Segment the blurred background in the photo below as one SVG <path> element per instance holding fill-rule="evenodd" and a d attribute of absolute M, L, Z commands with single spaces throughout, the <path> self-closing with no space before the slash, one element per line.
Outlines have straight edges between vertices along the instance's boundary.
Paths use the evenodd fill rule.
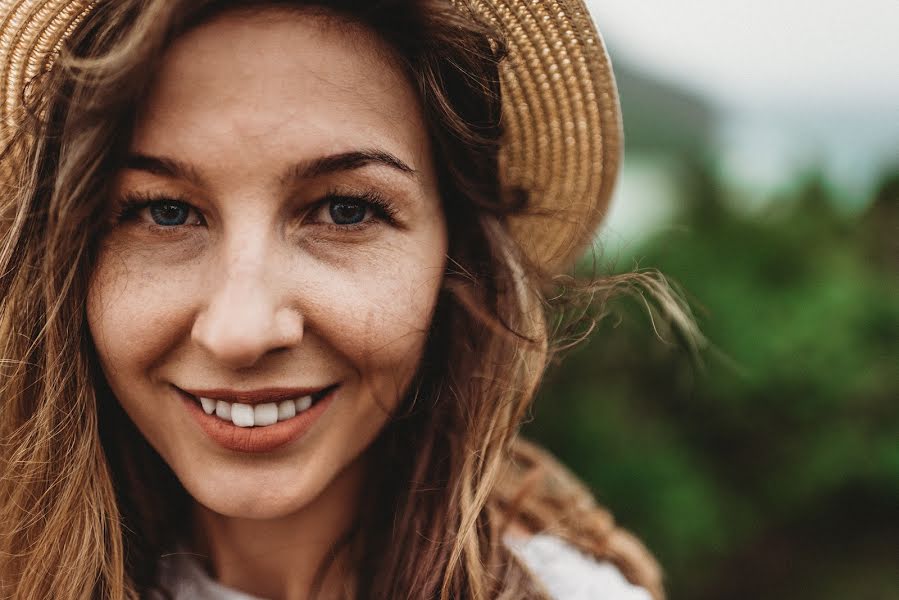
<path fill-rule="evenodd" d="M 899 599 L 899 85 L 899 1 L 863 0 L 850 4 L 828 0 L 756 0 L 752 2 L 587 0 L 615 62 L 625 123 L 626 157 L 613 208 L 596 243 L 595 259 L 582 268 L 620 271 L 656 267 L 683 287 L 710 345 L 699 364 L 669 335 L 656 336 L 643 305 L 633 300 L 615 301 L 611 318 L 550 373 L 524 432 L 548 447 L 586 481 L 619 522 L 639 535 L 663 563 L 671 600 L 812 599 Z"/>

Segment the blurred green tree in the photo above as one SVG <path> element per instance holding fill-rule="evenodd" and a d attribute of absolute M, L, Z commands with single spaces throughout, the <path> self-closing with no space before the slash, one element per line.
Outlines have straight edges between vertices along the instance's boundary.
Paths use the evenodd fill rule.
<path fill-rule="evenodd" d="M 624 524 L 646 540 L 666 569 L 672 599 L 894 599 L 896 591 L 895 542 L 899 537 L 899 401 L 897 358 L 899 331 L 899 282 L 896 246 L 899 219 L 896 172 L 885 176 L 875 201 L 862 217 L 846 217 L 834 210 L 834 196 L 821 173 L 801 174 L 793 192 L 779 199 L 780 210 L 749 218 L 730 210 L 726 189 L 707 160 L 685 161 L 684 188 L 691 199 L 679 226 L 648 240 L 636 253 L 640 267 L 656 267 L 684 287 L 711 345 L 699 367 L 684 348 L 655 336 L 641 304 L 631 301 L 614 302 L 615 319 L 606 319 L 588 342 L 575 350 L 551 373 L 535 405 L 535 420 L 525 425 L 525 434 L 539 440 L 581 475 Z"/>

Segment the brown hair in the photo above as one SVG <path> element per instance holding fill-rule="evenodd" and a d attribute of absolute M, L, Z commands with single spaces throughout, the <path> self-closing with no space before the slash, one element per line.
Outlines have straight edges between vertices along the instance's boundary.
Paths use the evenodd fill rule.
<path fill-rule="evenodd" d="M 501 187 L 498 164 L 501 135 L 498 66 L 503 56 L 501 40 L 460 2 L 386 0 L 369 2 L 269 2 L 278 5 L 311 5 L 369 27 L 388 40 L 418 91 L 430 131 L 450 235 L 449 265 L 422 366 L 401 407 L 372 448 L 394 467 L 376 472 L 368 489 L 384 490 L 343 540 L 358 566 L 358 588 L 371 598 L 544 598 L 546 592 L 502 541 L 505 526 L 513 520 L 534 531 L 549 530 L 596 557 L 613 562 L 630 580 L 662 599 L 659 567 L 638 541 L 616 527 L 608 513 L 595 504 L 588 490 L 544 452 L 518 438 L 517 432 L 550 358 L 573 339 L 566 322 L 579 324 L 582 338 L 601 314 L 605 299 L 615 291 L 649 291 L 664 313 L 690 335 L 696 334 L 685 307 L 657 273 L 640 273 L 588 282 L 561 281 L 527 262 L 507 227 L 509 217 L 527 209 L 527 193 Z M 107 183 L 130 133 L 135 107 L 150 84 L 150 76 L 172 38 L 220 9 L 243 3 L 204 0 L 125 0 L 99 3 L 74 32 L 54 68 L 31 83 L 25 124 L 5 146 L 0 174 L 0 219 L 4 241 L 0 253 L 0 443 L 0 596 L 22 598 L 136 598 L 157 586 L 157 560 L 183 530 L 188 498 L 170 470 L 142 438 L 112 396 L 99 369 L 84 312 L 88 282 L 101 236 Z M 562 282 L 570 293 L 556 296 Z"/>

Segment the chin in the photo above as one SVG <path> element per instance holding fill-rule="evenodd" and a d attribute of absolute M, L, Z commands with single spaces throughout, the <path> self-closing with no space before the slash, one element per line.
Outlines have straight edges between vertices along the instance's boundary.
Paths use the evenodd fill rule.
<path fill-rule="evenodd" d="M 314 503 L 321 494 L 325 485 L 318 486 L 307 484 L 294 480 L 287 485 L 263 478 L 250 478 L 243 481 L 233 481 L 228 484 L 217 479 L 201 478 L 194 482 L 182 482 L 190 496 L 199 504 L 208 510 L 220 515 L 233 518 L 256 519 L 277 519 L 286 517 L 303 509 Z"/>
<path fill-rule="evenodd" d="M 363 457 L 367 455 L 364 451 L 358 456 L 336 452 L 331 448 L 317 448 L 316 451 L 302 457 L 296 456 L 265 465 L 252 458 L 246 461 L 206 464 L 207 468 L 198 469 L 194 464 L 181 473 L 175 468 L 175 474 L 194 501 L 213 513 L 227 517 L 260 520 L 279 519 L 301 512 L 326 513 L 334 503 L 358 493 L 362 481 Z"/>
<path fill-rule="evenodd" d="M 220 498 L 209 498 L 207 502 L 194 497 L 198 503 L 207 509 L 219 515 L 231 518 L 259 520 L 269 520 L 285 518 L 301 510 L 309 504 L 314 497 L 310 494 L 311 498 L 282 497 L 278 498 L 261 498 L 257 496 L 252 496 Z"/>

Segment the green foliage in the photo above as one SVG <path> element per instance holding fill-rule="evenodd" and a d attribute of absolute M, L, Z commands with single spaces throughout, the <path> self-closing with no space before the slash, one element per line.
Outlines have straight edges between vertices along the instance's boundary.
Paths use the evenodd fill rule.
<path fill-rule="evenodd" d="M 711 346 L 698 366 L 683 348 L 655 336 L 642 306 L 630 300 L 615 303 L 618 319 L 606 319 L 588 343 L 575 350 L 552 372 L 535 405 L 535 418 L 524 431 L 551 449 L 589 483 L 601 501 L 657 553 L 666 570 L 672 599 L 890 599 L 899 587 L 893 562 L 899 531 L 899 424 L 897 339 L 899 335 L 899 260 L 894 241 L 898 230 L 883 225 L 899 222 L 895 177 L 885 179 L 878 198 L 863 217 L 844 217 L 833 211 L 832 193 L 818 174 L 804 176 L 793 194 L 778 200 L 779 212 L 749 218 L 735 214 L 711 169 L 699 163 L 691 167 L 683 183 L 693 201 L 676 231 L 649 239 L 637 253 L 640 267 L 656 267 L 685 289 Z"/>

